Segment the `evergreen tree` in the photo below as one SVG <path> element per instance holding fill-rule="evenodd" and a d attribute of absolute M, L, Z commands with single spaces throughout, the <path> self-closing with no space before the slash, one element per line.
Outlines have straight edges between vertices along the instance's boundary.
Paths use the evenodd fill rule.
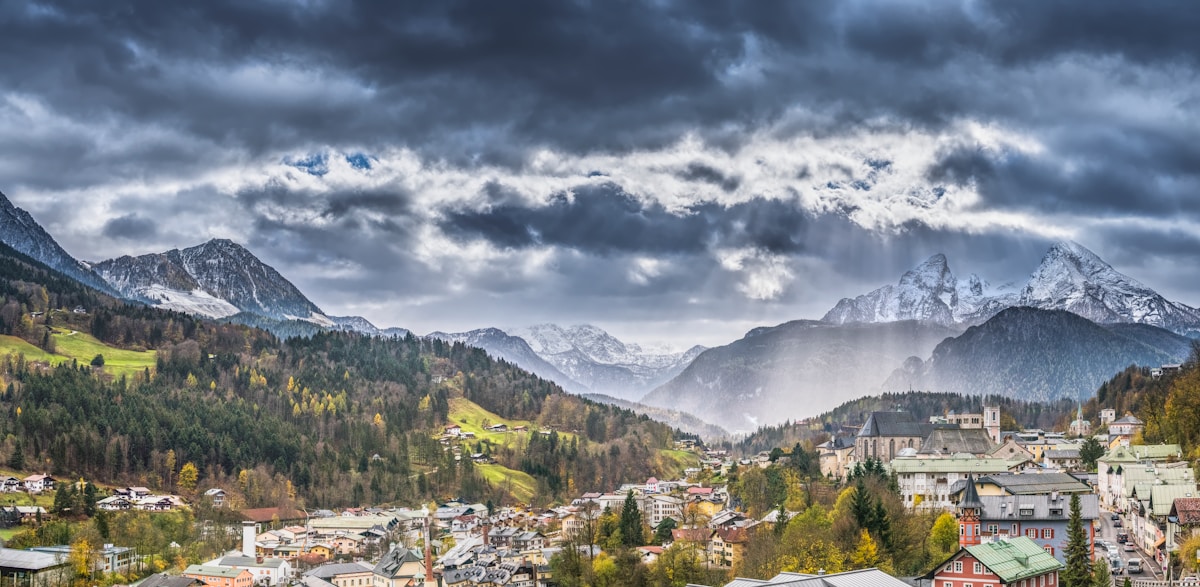
<path fill-rule="evenodd" d="M 1094 563 L 1092 573 L 1092 583 L 1094 587 L 1112 587 L 1112 578 L 1108 563 L 1104 560 L 1099 560 Z"/>
<path fill-rule="evenodd" d="M 627 495 L 620 515 L 618 528 L 621 534 L 623 545 L 630 547 L 637 547 L 645 544 L 641 513 L 631 491 Z"/>
<path fill-rule="evenodd" d="M 23 443 L 19 437 L 14 443 L 13 453 L 10 456 L 8 463 L 9 467 L 18 471 L 23 471 L 25 467 L 25 456 Z"/>
<path fill-rule="evenodd" d="M 97 487 L 90 482 L 86 482 L 83 493 L 83 508 L 85 515 L 90 517 L 95 515 L 97 511 L 96 505 L 97 499 Z"/>
<path fill-rule="evenodd" d="M 1072 494 L 1070 502 L 1070 513 L 1067 531 L 1068 542 L 1065 550 L 1066 568 L 1060 573 L 1061 587 L 1092 587 L 1092 571 L 1087 538 L 1082 523 L 1080 499 L 1078 494 Z"/>
<path fill-rule="evenodd" d="M 1082 444 L 1080 448 L 1080 456 L 1082 463 L 1088 470 L 1092 471 L 1096 470 L 1097 464 L 1097 460 L 1105 454 L 1104 448 L 1095 437 L 1088 437 Z"/>
<path fill-rule="evenodd" d="M 671 541 L 672 535 L 672 531 L 677 528 L 677 522 L 673 519 L 667 516 L 655 529 L 655 534 L 653 540 L 654 544 L 661 545 Z"/>

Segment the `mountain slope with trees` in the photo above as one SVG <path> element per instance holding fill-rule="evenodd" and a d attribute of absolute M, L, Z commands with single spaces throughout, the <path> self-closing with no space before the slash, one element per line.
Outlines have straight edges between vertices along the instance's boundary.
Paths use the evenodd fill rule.
<path fill-rule="evenodd" d="M 502 502 L 512 498 L 502 488 L 491 486 L 468 459 L 457 460 L 437 439 L 448 418 L 450 397 L 462 397 L 494 413 L 556 430 L 547 436 L 528 431 L 502 449 L 474 445 L 470 449 L 493 453 L 504 466 L 533 475 L 539 501 L 553 501 L 580 487 L 612 489 L 618 481 L 674 473 L 661 468 L 656 452 L 670 447 L 672 430 L 645 417 L 565 394 L 557 386 L 467 345 L 413 337 L 378 339 L 347 332 L 315 332 L 307 337 L 282 340 L 263 330 L 133 304 L 98 293 L 5 246 L 0 246 L 0 332 L 38 346 L 48 328 L 63 327 L 86 333 L 115 348 L 157 350 L 154 366 L 116 378 L 89 364 L 71 362 L 55 367 L 15 353 L 0 357 L 0 408 L 8 417 L 0 421 L 0 457 L 23 468 L 117 484 L 145 484 L 179 491 L 179 472 L 186 465 L 196 468 L 199 486 L 220 486 L 233 490 L 247 506 L 272 506 L 298 498 L 311 506 L 327 507 L 451 497 Z"/>

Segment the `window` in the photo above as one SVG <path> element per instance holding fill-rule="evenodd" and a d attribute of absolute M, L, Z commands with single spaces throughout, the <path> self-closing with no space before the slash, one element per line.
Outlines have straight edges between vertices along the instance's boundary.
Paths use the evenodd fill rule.
<path fill-rule="evenodd" d="M 1035 528 L 1029 528 L 1031 529 L 1026 529 L 1025 534 L 1028 537 L 1033 538 L 1037 538 L 1038 536 L 1038 530 Z"/>
<path fill-rule="evenodd" d="M 1054 552 L 1054 548 L 1048 545 L 1047 545 L 1043 548 L 1045 549 L 1047 553 L 1051 554 L 1053 557 Z"/>
<path fill-rule="evenodd" d="M 977 575 L 984 573 L 983 572 L 983 568 L 981 563 L 977 562 L 975 562 L 973 566 L 973 573 Z"/>
<path fill-rule="evenodd" d="M 1010 535 L 1014 536 L 1018 536 L 1019 534 L 1019 524 L 1014 523 L 1013 525 L 1012 523 Z"/>
<path fill-rule="evenodd" d="M 953 583 L 950 581 L 944 581 L 943 583 L 943 587 L 953 587 Z"/>
<path fill-rule="evenodd" d="M 962 561 L 955 561 L 954 564 L 954 573 L 962 573 L 963 569 L 963 565 Z"/>
<path fill-rule="evenodd" d="M 998 532 L 998 525 L 996 524 L 989 524 L 988 527 L 988 531 L 993 535 L 997 534 Z"/>
<path fill-rule="evenodd" d="M 1054 539 L 1054 530 L 1050 528 L 1042 529 L 1042 539 Z"/>

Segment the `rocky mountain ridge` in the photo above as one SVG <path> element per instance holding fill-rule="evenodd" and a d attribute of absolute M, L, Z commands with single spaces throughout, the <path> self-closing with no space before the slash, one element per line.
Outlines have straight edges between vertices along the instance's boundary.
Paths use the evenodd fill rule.
<path fill-rule="evenodd" d="M 855 298 L 844 298 L 821 319 L 834 324 L 887 322 L 903 320 L 917 320 L 943 325 L 978 325 L 1007 308 L 1026 306 L 1046 310 L 1067 310 L 1101 324 L 1122 323 L 1151 325 L 1189 336 L 1200 335 L 1200 311 L 1184 304 L 1167 300 L 1152 289 L 1119 272 L 1088 249 L 1077 243 L 1065 241 L 1053 244 L 1023 286 L 1006 285 L 994 288 L 975 274 L 962 281 L 954 276 L 944 255 L 938 253 L 903 275 L 898 285 L 887 285 Z"/>
<path fill-rule="evenodd" d="M 76 259 L 64 250 L 46 230 L 25 210 L 15 206 L 4 194 L 0 192 L 0 241 L 17 251 L 77 281 L 104 293 L 116 296 L 117 294 L 107 283 L 86 264 Z"/>

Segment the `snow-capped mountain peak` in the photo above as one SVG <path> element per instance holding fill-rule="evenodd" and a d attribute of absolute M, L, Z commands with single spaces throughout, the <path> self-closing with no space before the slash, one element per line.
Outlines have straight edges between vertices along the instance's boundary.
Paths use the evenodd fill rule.
<path fill-rule="evenodd" d="M 946 325 L 956 322 L 955 311 L 959 304 L 959 284 L 943 254 L 936 254 L 903 275 L 896 286 L 888 285 L 853 299 L 845 298 L 826 314 L 824 321 L 840 324 L 847 323 L 870 323 L 914 320 Z"/>
<path fill-rule="evenodd" d="M 95 264 L 95 270 L 123 295 L 162 307 L 214 318 L 223 318 L 242 312 L 279 320 L 303 320 L 325 327 L 333 327 L 334 323 L 293 285 L 273 268 L 261 261 L 241 245 L 226 239 L 214 239 L 194 247 L 135 257 L 126 256 Z"/>
<path fill-rule="evenodd" d="M 822 320 L 834 323 L 873 323 L 909 320 L 927 321 L 945 325 L 981 323 L 1008 307 L 1027 306 L 1048 310 L 1066 310 L 1100 323 L 1142 323 L 1161 327 L 1183 334 L 1200 332 L 1200 311 L 1182 304 L 1168 301 L 1149 287 L 1119 272 L 1086 247 L 1074 242 L 1054 243 L 1022 288 L 1010 284 L 994 287 L 974 273 L 962 281 L 954 277 L 944 256 L 938 254 L 904 274 L 897 286 L 885 286 L 857 298 L 841 300 Z"/>

